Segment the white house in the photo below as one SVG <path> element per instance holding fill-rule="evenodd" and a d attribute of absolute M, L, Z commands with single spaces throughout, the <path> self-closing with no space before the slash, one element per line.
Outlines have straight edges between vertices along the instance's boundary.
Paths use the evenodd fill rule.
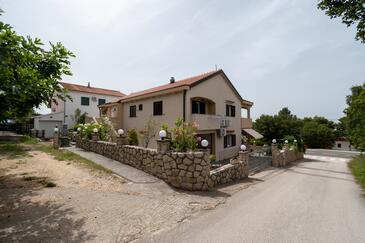
<path fill-rule="evenodd" d="M 52 137 L 54 127 L 60 127 L 65 124 L 69 128 L 75 125 L 76 122 L 75 115 L 76 108 L 80 110 L 82 115 L 86 111 L 87 116 L 97 118 L 101 115 L 98 106 L 106 103 L 116 101 L 125 95 L 119 91 L 92 87 L 91 87 L 89 82 L 87 86 L 75 84 L 60 82 L 60 85 L 67 89 L 72 101 L 70 100 L 63 101 L 59 99 L 56 99 L 56 103 L 52 101 L 51 108 L 51 113 L 34 117 L 34 129 L 39 130 L 45 130 L 45 138 L 49 138 Z"/>

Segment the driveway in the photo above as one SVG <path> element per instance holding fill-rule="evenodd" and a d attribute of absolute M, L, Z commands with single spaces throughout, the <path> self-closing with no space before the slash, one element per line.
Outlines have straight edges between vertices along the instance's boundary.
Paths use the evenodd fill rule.
<path fill-rule="evenodd" d="M 257 183 L 247 189 L 237 193 L 227 201 L 225 205 L 212 212 L 202 212 L 199 217 L 195 217 L 181 224 L 177 227 L 167 232 L 156 235 L 152 238 L 141 240 L 144 242 L 264 242 L 365 242 L 365 200 L 364 193 L 354 181 L 347 167 L 348 153 L 330 153 L 326 150 L 326 156 L 323 156 L 323 151 L 311 150 L 310 155 L 306 155 L 303 161 L 284 169 L 270 169 L 256 175 L 256 180 L 262 180 L 261 184 Z"/>

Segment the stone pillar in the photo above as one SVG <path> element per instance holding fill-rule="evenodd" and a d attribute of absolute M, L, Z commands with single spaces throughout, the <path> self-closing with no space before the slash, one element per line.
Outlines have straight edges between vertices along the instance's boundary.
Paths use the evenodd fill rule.
<path fill-rule="evenodd" d="M 99 136 L 98 133 L 93 133 L 92 136 L 92 141 L 98 141 L 99 140 Z"/>
<path fill-rule="evenodd" d="M 118 137 L 117 138 L 117 145 L 120 146 L 127 145 L 129 144 L 128 137 L 126 135 L 122 135 Z"/>
<path fill-rule="evenodd" d="M 290 148 L 289 144 L 284 144 L 283 148 L 285 151 L 285 152 L 289 151 Z"/>
<path fill-rule="evenodd" d="M 59 132 L 58 131 L 54 131 L 53 146 L 54 149 L 58 149 L 60 146 Z"/>
<path fill-rule="evenodd" d="M 210 153 L 210 149 L 208 148 L 204 148 L 200 150 L 202 152 L 208 155 L 209 157 Z"/>
<path fill-rule="evenodd" d="M 240 161 L 246 165 L 248 165 L 249 157 L 249 152 L 247 151 L 240 151 L 239 154 L 239 161 Z"/>
<path fill-rule="evenodd" d="M 275 167 L 278 167 L 280 164 L 279 154 L 280 152 L 278 148 L 278 145 L 273 143 L 274 144 L 271 144 L 272 161 L 272 165 Z"/>
<path fill-rule="evenodd" d="M 157 152 L 160 153 L 167 153 L 170 149 L 170 141 L 165 139 L 166 140 L 159 139 L 155 141 L 157 141 Z"/>

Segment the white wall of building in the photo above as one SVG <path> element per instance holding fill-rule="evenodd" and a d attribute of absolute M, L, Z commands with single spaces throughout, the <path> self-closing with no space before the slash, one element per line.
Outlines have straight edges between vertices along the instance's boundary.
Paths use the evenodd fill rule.
<path fill-rule="evenodd" d="M 69 91 L 68 95 L 69 94 L 73 101 L 68 100 L 64 102 L 65 101 L 58 101 L 58 104 L 52 104 L 52 112 L 63 112 L 65 116 L 64 120 L 65 124 L 67 124 L 69 128 L 75 125 L 75 117 L 74 117 L 76 109 L 81 110 L 82 115 L 85 111 L 89 117 L 94 117 L 98 118 L 100 116 L 98 106 L 98 100 L 104 98 L 106 103 L 116 101 L 121 98 L 120 97 L 105 95 L 89 93 L 83 92 Z M 81 97 L 89 97 L 89 106 L 81 105 Z"/>

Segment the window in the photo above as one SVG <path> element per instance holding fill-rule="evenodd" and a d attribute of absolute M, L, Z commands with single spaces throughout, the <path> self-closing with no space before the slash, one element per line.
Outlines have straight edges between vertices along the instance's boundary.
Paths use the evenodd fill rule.
<path fill-rule="evenodd" d="M 88 97 L 81 97 L 81 105 L 84 106 L 89 106 L 90 102 L 90 98 Z"/>
<path fill-rule="evenodd" d="M 229 117 L 235 117 L 235 106 L 233 105 L 226 105 L 226 116 Z"/>
<path fill-rule="evenodd" d="M 205 106 L 205 102 L 200 101 L 192 100 L 192 113 L 195 114 L 206 114 L 205 109 L 206 111 Z"/>
<path fill-rule="evenodd" d="M 224 138 L 224 148 L 227 148 L 236 146 L 236 135 L 234 134 L 230 135 L 226 135 Z"/>
<path fill-rule="evenodd" d="M 143 110 L 143 104 L 139 104 L 139 106 L 138 110 L 141 111 Z"/>
<path fill-rule="evenodd" d="M 98 105 L 102 105 L 106 103 L 106 100 L 104 99 L 98 99 Z"/>
<path fill-rule="evenodd" d="M 339 148 L 341 148 L 341 143 L 338 143 L 337 146 Z"/>
<path fill-rule="evenodd" d="M 134 106 L 130 106 L 130 117 L 136 117 L 136 105 L 132 105 Z"/>
<path fill-rule="evenodd" d="M 163 102 L 161 101 L 156 101 L 158 102 L 154 102 L 153 105 L 153 114 L 154 116 L 163 115 Z"/>

